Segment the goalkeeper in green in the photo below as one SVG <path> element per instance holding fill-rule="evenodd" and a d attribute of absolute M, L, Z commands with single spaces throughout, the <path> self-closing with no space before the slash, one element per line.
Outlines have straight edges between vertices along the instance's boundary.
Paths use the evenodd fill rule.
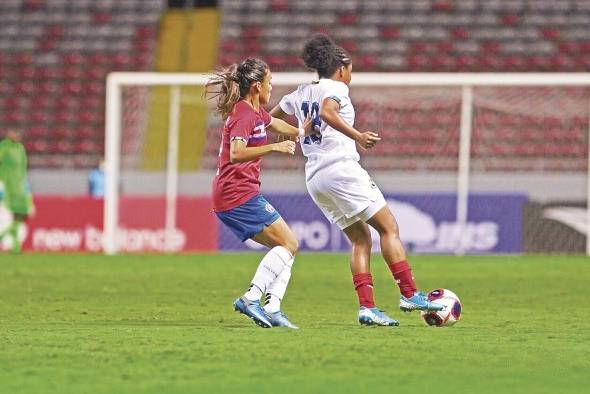
<path fill-rule="evenodd" d="M 13 215 L 13 219 L 10 225 L 5 229 L 0 232 L 0 242 L 2 242 L 5 236 L 10 235 L 12 239 L 12 253 L 21 253 L 22 245 L 18 235 L 21 226 L 34 209 L 32 197 L 27 178 L 27 157 L 25 149 L 21 142 L 21 136 L 20 131 L 9 129 L 4 139 L 0 143 L 0 200 Z"/>

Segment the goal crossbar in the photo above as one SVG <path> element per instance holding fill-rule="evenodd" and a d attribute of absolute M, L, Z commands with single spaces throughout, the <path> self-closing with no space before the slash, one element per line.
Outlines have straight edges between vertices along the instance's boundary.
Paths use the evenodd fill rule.
<path fill-rule="evenodd" d="M 116 254 L 118 249 L 116 238 L 119 213 L 118 208 L 119 193 L 118 187 L 120 172 L 121 122 L 122 86 L 171 86 L 171 100 L 169 128 L 169 141 L 167 167 L 167 185 L 166 192 L 168 211 L 175 213 L 173 205 L 176 194 L 177 172 L 177 144 L 172 140 L 178 136 L 179 112 L 176 106 L 180 105 L 178 86 L 203 86 L 210 75 L 204 74 L 140 72 L 113 72 L 108 75 L 106 87 L 105 152 L 105 174 L 106 180 L 104 206 L 104 250 L 106 254 Z M 460 229 L 465 227 L 467 219 L 469 184 L 470 144 L 472 124 L 472 88 L 479 86 L 590 86 L 590 73 L 355 73 L 351 82 L 352 86 L 397 86 L 438 87 L 442 86 L 462 88 L 462 97 L 459 152 L 459 166 L 457 186 L 457 222 Z M 314 73 L 273 73 L 273 84 L 278 86 L 297 85 L 317 79 Z M 587 209 L 586 222 L 586 252 L 590 256 L 590 209 Z M 587 173 L 587 207 L 590 207 L 590 171 Z M 174 225 L 174 219 L 167 218 L 167 227 Z M 588 140 L 590 145 L 590 120 Z M 587 161 L 590 170 L 590 154 Z M 457 254 L 463 253 L 459 246 Z"/>

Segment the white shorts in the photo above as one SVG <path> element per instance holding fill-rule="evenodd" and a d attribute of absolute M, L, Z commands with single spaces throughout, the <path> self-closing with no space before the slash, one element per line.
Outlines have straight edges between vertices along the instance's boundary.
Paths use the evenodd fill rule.
<path fill-rule="evenodd" d="M 333 164 L 316 172 L 307 182 L 307 190 L 314 201 L 331 223 L 338 225 L 340 229 L 344 229 L 358 221 L 366 222 L 381 209 L 386 206 L 386 202 L 380 190 L 372 180 L 367 172 L 362 168 L 358 162 L 351 160 L 345 160 Z"/>

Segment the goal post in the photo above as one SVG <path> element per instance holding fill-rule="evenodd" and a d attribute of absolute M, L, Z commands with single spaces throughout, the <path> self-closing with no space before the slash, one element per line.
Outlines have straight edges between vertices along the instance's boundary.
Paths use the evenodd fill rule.
<path fill-rule="evenodd" d="M 456 188 L 456 221 L 460 239 L 468 224 L 469 196 L 473 189 L 470 185 L 470 175 L 473 171 L 471 162 L 473 145 L 473 128 L 479 114 L 473 112 L 478 100 L 478 88 L 547 88 L 566 89 L 570 87 L 586 89 L 590 84 L 590 73 L 483 73 L 479 74 L 457 73 L 402 73 L 398 74 L 380 73 L 354 73 L 352 81 L 351 95 L 355 103 L 355 89 L 362 88 L 375 92 L 374 97 L 382 90 L 388 90 L 389 95 L 379 100 L 383 101 L 396 96 L 396 89 L 429 88 L 453 89 L 460 104 L 458 108 L 458 145 L 450 151 L 456 151 Z M 118 252 L 117 234 L 119 229 L 119 185 L 121 173 L 121 146 L 124 105 L 122 94 L 124 87 L 139 87 L 169 86 L 170 90 L 165 194 L 166 200 L 165 234 L 167 242 L 176 224 L 176 203 L 178 188 L 178 127 L 180 114 L 181 86 L 204 86 L 209 75 L 201 74 L 155 73 L 145 72 L 115 72 L 108 75 L 106 86 L 105 160 L 106 192 L 104 202 L 104 226 L 103 245 L 105 254 L 114 254 Z M 543 101 L 534 101 L 536 92 L 526 93 L 526 100 L 517 98 L 518 92 L 513 90 L 505 97 L 500 94 L 499 102 L 505 100 L 504 107 L 510 111 L 511 104 L 524 108 L 519 115 L 534 116 L 534 109 L 525 110 L 532 105 L 543 105 Z M 317 79 L 314 73 L 273 73 L 273 87 L 293 87 Z M 586 207 L 590 207 L 590 157 L 587 153 L 590 146 L 590 102 L 585 96 L 577 100 L 586 100 L 583 113 L 578 114 L 587 119 L 585 135 L 586 142 L 585 195 Z M 590 234 L 590 209 L 586 209 L 585 224 L 585 235 Z M 454 253 L 461 255 L 465 252 L 463 244 L 459 242 L 454 249 Z M 590 237 L 586 237 L 586 253 L 590 256 Z M 568 95 L 560 92 L 546 92 L 550 94 Z M 422 96 L 417 93 L 415 100 L 419 101 Z M 429 100 L 437 95 L 433 94 L 424 99 Z M 395 100 L 400 101 L 404 99 L 402 95 Z M 357 108 L 357 116 L 363 111 Z M 423 111 L 428 111 L 429 106 L 425 106 Z"/>

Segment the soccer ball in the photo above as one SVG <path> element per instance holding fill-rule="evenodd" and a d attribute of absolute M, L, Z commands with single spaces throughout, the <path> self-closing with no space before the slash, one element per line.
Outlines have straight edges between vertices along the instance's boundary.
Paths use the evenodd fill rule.
<path fill-rule="evenodd" d="M 421 316 L 427 325 L 440 327 L 443 326 L 450 326 L 455 324 L 460 319 L 462 307 L 461 303 L 457 295 L 453 292 L 447 289 L 441 289 L 443 288 L 430 291 L 427 296 L 429 301 L 432 301 L 443 305 L 444 309 L 440 311 L 422 311 Z"/>

